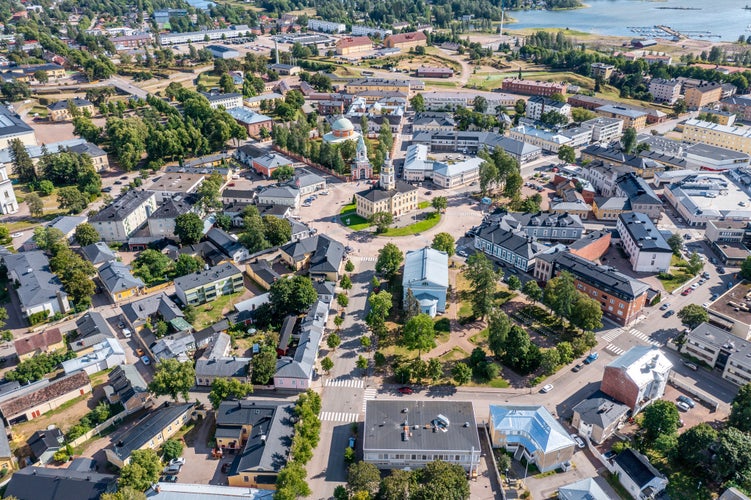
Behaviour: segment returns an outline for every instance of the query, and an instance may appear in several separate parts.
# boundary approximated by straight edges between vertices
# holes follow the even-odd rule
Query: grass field
[[[363,230],[369,228],[372,224],[367,220],[356,214],[356,204],[350,204],[343,207],[340,212],[340,221],[346,226],[355,231]]]
[[[231,294],[222,296],[211,302],[195,307],[196,313],[196,319],[193,326],[198,330],[202,329],[215,323],[221,319],[225,315],[223,311],[232,301],[236,301],[242,294],[242,292],[238,292]]]

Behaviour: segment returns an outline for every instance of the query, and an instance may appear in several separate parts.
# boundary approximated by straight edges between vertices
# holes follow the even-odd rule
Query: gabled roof
[[[0,137],[16,136],[29,133],[33,133],[33,129],[31,127],[21,120],[19,116],[10,112],[6,106],[0,106]]]
[[[585,423],[591,425],[596,425],[604,429],[623,418],[631,408],[613,399],[598,390],[591,396],[575,405],[572,410],[580,415],[581,420]]]
[[[329,305],[319,300],[311,308],[301,324],[299,341],[293,357],[283,357],[277,361],[275,377],[286,378],[310,379],[318,353],[319,346],[323,336],[329,311]]]
[[[9,458],[13,456],[11,451],[7,433],[4,423],[0,418],[0,458]]]
[[[48,402],[89,385],[90,381],[88,376],[84,371],[80,371],[55,380],[34,391],[0,403],[0,413],[7,419],[11,419],[16,415],[42,404]]]
[[[83,247],[82,246],[81,250],[85,257],[94,265],[116,260],[117,257],[114,251],[110,249],[106,243],[100,241]]]
[[[98,271],[100,279],[109,292],[112,294],[127,290],[134,288],[140,288],[145,286],[144,282],[139,278],[132,275],[129,266],[117,261],[112,261],[103,265]]]
[[[143,299],[125,304],[121,306],[123,312],[131,323],[141,320],[145,320],[158,312],[164,320],[168,322],[178,317],[185,316],[175,303],[165,294],[161,293],[156,295],[150,295]]]
[[[215,245],[226,255],[231,258],[233,258],[237,252],[241,252],[247,249],[228,233],[221,229],[216,227],[209,230],[206,234],[206,238]]]
[[[150,191],[129,190],[109,205],[101,210],[95,215],[90,218],[90,222],[98,222],[121,221],[145,203],[151,198],[154,197],[154,193]]]
[[[226,357],[224,358],[215,358],[209,359],[201,358],[196,361],[195,371],[198,378],[202,377],[244,377],[248,375],[248,370],[251,358],[233,357]]]
[[[490,413],[491,425],[495,430],[504,434],[508,443],[521,443],[531,453],[540,450],[546,454],[567,448],[576,446],[568,433],[553,417],[544,406],[490,405]]]
[[[596,481],[596,478],[590,477],[578,481],[561,487],[558,490],[558,498],[561,500],[610,500],[610,498],[603,490]]]
[[[338,272],[344,255],[344,246],[340,243],[325,235],[315,235],[313,236],[289,243],[281,247],[282,251],[293,259],[293,261],[298,262],[310,257],[310,273],[321,273]]]
[[[213,267],[207,270],[204,270],[174,279],[175,286],[183,290],[189,290],[210,284],[216,281],[228,278],[243,273],[231,263],[226,263],[221,265]]]
[[[175,403],[166,402],[161,406],[153,411],[123,434],[112,449],[115,455],[122,460],[126,460],[131,455],[132,451],[139,449],[147,443],[170,424],[181,416],[192,410],[194,403],[175,404]]]
[[[43,251],[32,251],[15,254],[9,254],[2,257],[7,269],[16,273],[20,285],[16,290],[22,307],[27,308],[58,300],[58,295],[66,296],[61,282],[58,277],[51,272],[49,266],[49,261]]]
[[[652,221],[645,214],[637,212],[621,213],[619,219],[632,241],[638,246],[640,251],[645,251],[661,253],[672,253],[671,247]]]
[[[19,338],[14,341],[14,346],[18,356],[22,356],[34,352],[39,349],[46,350],[49,346],[62,343],[62,334],[59,328],[53,328],[34,334]]]
[[[121,402],[125,403],[135,395],[148,391],[147,384],[134,365],[125,364],[127,365],[119,365],[113,368],[108,377],[109,384],[118,395]]]
[[[62,432],[59,428],[55,427],[54,428],[36,431],[27,441],[27,443],[32,453],[32,458],[39,460],[45,452],[51,449],[56,451],[64,445],[64,437]]]
[[[187,213],[192,209],[192,204],[185,198],[178,200],[172,199],[168,199],[151,214],[150,219],[174,219],[179,215]]]
[[[83,500],[98,500],[103,493],[114,492],[117,488],[117,476],[102,474],[90,471],[81,472],[63,468],[50,468],[31,466],[14,472],[5,492],[6,497],[13,497],[19,500],[66,500],[70,499]]]
[[[448,287],[448,254],[428,247],[418,250],[410,251],[406,252],[403,276],[403,286],[407,288],[428,283],[431,285],[442,287]]]
[[[70,100],[76,108],[92,106],[94,105],[91,102],[85,99],[76,97]],[[53,111],[59,110],[63,110],[68,108],[68,100],[62,100],[54,103],[48,106],[48,110],[49,109]]]
[[[673,365],[669,359],[655,346],[634,346],[623,354],[612,361],[607,366],[607,368],[615,368],[621,371],[635,383],[639,387],[643,387],[653,381],[666,377]]]
[[[640,489],[644,488],[649,482],[656,478],[665,478],[649,461],[645,456],[630,448],[626,448],[613,459],[620,467],[632,480]]]

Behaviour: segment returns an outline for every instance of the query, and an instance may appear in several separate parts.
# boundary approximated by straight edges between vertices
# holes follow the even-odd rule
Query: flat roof
[[[713,303],[709,306],[708,311],[717,313],[723,316],[747,325],[751,325],[751,286],[751,282],[746,281],[742,281],[723,294]],[[744,306],[743,309],[738,306]]]
[[[719,217],[723,216],[734,217],[741,213],[751,215],[751,197],[728,176],[720,173],[700,173],[688,176],[669,187],[678,201],[683,204],[690,213],[712,217]]]
[[[419,450],[446,451],[480,449],[480,444],[472,401],[401,401],[367,400],[364,430],[364,442],[363,446],[365,450]],[[407,435],[405,439],[405,421],[408,425]]]

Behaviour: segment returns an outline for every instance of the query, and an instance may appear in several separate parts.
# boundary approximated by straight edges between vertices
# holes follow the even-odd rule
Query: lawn
[[[666,276],[670,276],[670,278],[662,277],[666,275],[658,275],[658,278],[661,282],[666,292],[671,293],[693,277],[689,274],[681,272],[672,272]]]
[[[454,347],[449,351],[438,358],[440,361],[444,362],[454,361],[462,359],[466,359],[470,355],[460,347]]]
[[[364,218],[356,214],[356,204],[350,204],[343,207],[340,212],[340,221],[345,225],[354,231],[360,231],[369,228],[372,224]]]
[[[380,236],[394,237],[395,236],[408,236],[417,234],[428,230],[436,226],[440,222],[441,218],[440,213],[432,212],[427,214],[427,218],[407,226],[396,228],[388,228],[385,232],[380,234]]]
[[[427,201],[423,201],[418,203],[418,209],[423,209],[428,208],[431,204],[431,202]]]
[[[211,302],[204,304],[195,307],[196,313],[196,318],[193,324],[196,330],[200,330],[213,324],[222,319],[226,315],[222,312],[241,296],[243,292],[238,292],[231,294],[222,296]]]
[[[469,339],[470,342],[477,345],[486,343],[488,339],[489,335],[488,330],[487,328],[472,336]]]

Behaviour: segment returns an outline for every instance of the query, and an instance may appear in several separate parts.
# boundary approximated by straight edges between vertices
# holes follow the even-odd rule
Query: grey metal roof
[[[324,333],[329,311],[329,305],[319,300],[311,308],[301,324],[300,333],[300,338],[293,357],[283,357],[277,360],[275,377],[306,379],[311,378],[321,341]]]
[[[103,493],[114,492],[117,488],[117,476],[97,473],[91,471],[81,472],[63,468],[50,468],[31,466],[14,472],[5,492],[5,497],[12,497],[22,500],[62,500],[66,499],[87,500],[98,500]]]
[[[94,265],[116,260],[117,257],[114,251],[105,243],[101,241],[82,247],[81,250],[85,257]]]
[[[356,194],[372,202],[376,202],[381,200],[390,198],[397,193],[409,193],[417,190],[417,187],[402,181],[398,180],[395,183],[395,189],[388,191],[383,189],[379,186],[358,193]]]
[[[150,295],[143,299],[122,305],[121,309],[131,323],[145,320],[158,312],[164,320],[168,322],[178,317],[185,316],[175,303],[165,294],[160,294]]]
[[[147,384],[134,365],[127,364],[125,365],[119,365],[113,368],[108,377],[108,383],[118,395],[122,403],[126,402],[134,396],[148,390]]]
[[[157,488],[151,488],[146,491],[146,497],[152,500],[272,500],[275,492],[274,490],[266,490],[249,488],[202,484],[178,483],[167,483],[159,482]]]
[[[272,187],[265,190],[259,194],[259,198],[265,199],[272,198],[283,198],[292,199],[296,198],[299,194],[299,190],[293,187],[284,185],[286,186]]]
[[[606,428],[613,423],[622,419],[631,408],[613,399],[598,390],[588,398],[575,405],[572,409],[574,413],[579,413],[581,420],[585,423],[591,425],[596,425],[602,428]]]
[[[1,418],[0,420],[0,458],[9,458],[13,456],[10,447],[9,443],[6,428]]]
[[[2,257],[7,269],[16,273],[20,286],[16,290],[22,307],[27,308],[57,300],[59,294],[63,297],[67,296],[58,277],[50,271],[48,259],[43,251],[31,251],[14,254],[9,254]]]
[[[72,102],[74,106],[78,108],[83,107],[93,106],[93,103],[85,99],[75,97],[75,98],[58,101],[48,106],[48,109],[53,110],[62,110],[68,108],[68,101]]]
[[[558,498],[561,500],[610,500],[610,498],[603,490],[596,481],[596,478],[590,477],[559,487],[558,492]]]
[[[0,137],[11,137],[29,133],[33,133],[33,129],[28,125],[22,121],[19,115],[11,113],[6,106],[0,106]]]
[[[243,272],[229,262],[221,265],[213,267],[207,270],[204,270],[174,279],[175,286],[183,290],[189,290],[209,284],[219,280],[228,278],[242,273]]]
[[[131,289],[145,286],[144,282],[139,278],[132,275],[130,266],[124,264],[118,261],[112,261],[103,265],[98,271],[101,281],[111,294]]]
[[[426,246],[425,248],[406,252],[403,276],[403,287],[409,287],[417,285],[421,285],[429,281],[431,285],[443,287],[448,287],[448,254]]]
[[[366,453],[381,450],[430,451],[445,451],[449,452],[479,450],[480,445],[473,404],[467,401],[449,401],[408,400],[403,401],[369,400],[366,404],[363,447]],[[409,427],[409,437],[405,439],[404,433],[405,421]]]
[[[174,404],[176,403],[165,402],[162,406],[153,411],[123,434],[117,443],[112,448],[115,454],[122,460],[126,460],[134,450],[138,450],[147,443],[170,424],[184,414],[190,412],[194,405],[193,403]]]
[[[663,236],[647,215],[639,212],[620,213],[619,218],[624,228],[634,242],[642,251],[646,251],[662,253],[672,253],[672,250]]]
[[[172,199],[168,199],[151,214],[150,219],[174,219],[179,215],[190,212],[192,208],[192,204],[185,198],[178,200]]]
[[[241,426],[250,424],[252,427],[245,446],[241,453],[234,460],[228,474],[232,476],[242,472],[254,471],[259,472],[278,472],[286,464],[290,441],[293,431],[292,417],[294,416],[294,404],[284,402],[257,400],[232,402],[225,402],[220,405],[216,415],[217,428],[237,428],[239,434]]]
[[[214,227],[206,233],[206,238],[215,245],[226,255],[231,258],[239,251],[246,250],[244,246],[240,243],[227,232],[219,228]]]
[[[503,222],[499,223],[482,223],[476,234],[476,238],[491,242],[491,243],[511,252],[516,255],[521,256],[529,260],[535,257],[547,248],[525,233],[511,228]]]
[[[321,183],[325,183],[325,179],[323,177],[303,168],[296,169],[294,178],[289,181],[289,185],[299,189],[304,187],[316,185]]]
[[[627,173],[620,176],[616,181],[618,188],[629,198],[632,203],[645,204],[653,204],[662,206],[662,202],[659,198],[643,179],[637,176],[633,173]]]
[[[94,311],[90,311],[85,314],[76,320],[76,329],[78,336],[75,341],[71,342],[71,347],[73,351],[81,350],[102,342],[106,338],[114,338],[115,336],[109,324],[99,312]]]
[[[281,247],[281,250],[288,255],[296,262],[298,262],[310,257],[310,273],[321,273],[338,272],[344,255],[344,245],[326,235],[318,234],[313,236],[289,243]]]
[[[32,453],[32,458],[39,460],[42,455],[47,451],[51,449],[57,450],[64,444],[64,437],[62,432],[59,428],[55,427],[51,429],[39,430],[33,433],[31,437],[26,441]]]
[[[112,203],[98,212],[97,214],[90,218],[90,222],[99,222],[118,221],[123,220],[140,206],[147,202],[150,198],[154,196],[154,193],[150,191],[134,190],[129,190]]]
[[[248,375],[248,369],[251,358],[233,357],[225,357],[227,358],[197,359],[195,369],[197,377],[244,377]]]

